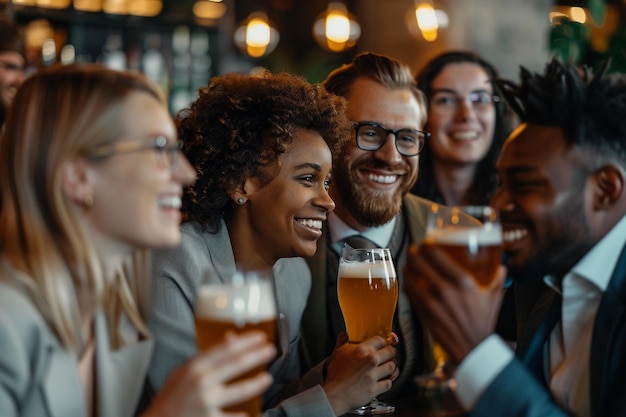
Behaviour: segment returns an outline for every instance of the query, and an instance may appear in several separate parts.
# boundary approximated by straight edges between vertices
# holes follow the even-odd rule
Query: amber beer
[[[251,285],[246,283],[242,286],[234,286],[226,284],[215,284],[205,285],[200,288],[195,310],[195,319],[197,343],[200,351],[205,351],[224,341],[227,332],[242,333],[253,330],[261,330],[266,334],[269,341],[276,341],[277,323],[277,313],[272,285],[270,281],[259,281]],[[251,417],[256,417],[261,413],[263,397],[259,396],[245,402],[224,408],[224,412],[246,412]],[[236,382],[254,376],[265,369],[262,365],[228,382]]]
[[[338,299],[342,312],[349,340],[352,343],[359,343],[370,337],[377,335],[388,338],[392,330],[392,323],[398,296],[397,277],[392,262],[389,257],[387,260],[380,260],[373,263],[367,262],[345,262],[342,258],[338,273]]]
[[[489,287],[495,278],[498,267],[501,263],[502,241],[501,228],[497,224],[492,227],[484,228],[480,226],[448,226],[437,229],[430,230],[423,243],[430,245],[435,245],[446,251],[457,262],[472,272],[474,278],[478,285],[483,288]]]

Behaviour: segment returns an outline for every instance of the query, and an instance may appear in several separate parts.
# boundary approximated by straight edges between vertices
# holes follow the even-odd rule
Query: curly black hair
[[[571,145],[586,147],[604,155],[618,158],[622,166],[626,167],[626,124],[624,120],[626,113],[626,77],[622,74],[608,74],[609,61],[604,62],[594,74],[589,67],[578,67],[572,64],[565,64],[555,58],[547,64],[543,74],[533,73],[521,66],[519,86],[505,79],[498,82],[505,98],[510,104],[523,122],[561,128],[565,138]]]
[[[505,140],[512,131],[517,122],[511,109],[505,102],[495,102],[496,119],[492,143],[486,154],[479,163],[469,191],[468,199],[471,204],[487,204],[495,191],[497,184],[495,165],[503,144]],[[434,80],[447,65],[463,63],[472,63],[481,67],[485,72],[490,80],[494,81],[500,77],[496,68],[476,53],[471,51],[454,50],[442,53],[430,60],[416,76],[417,86],[426,96],[429,103],[432,97],[432,84]],[[410,192],[431,200],[443,203],[442,197],[436,183],[432,163],[432,153],[428,140],[421,152],[418,180]],[[501,95],[498,86],[494,84],[494,95]],[[428,122],[425,127],[428,131]]]
[[[195,184],[188,188],[183,197],[184,221],[196,221],[209,230],[216,231],[232,203],[230,195],[236,190],[240,189],[248,178],[257,177],[265,184],[272,180],[264,174],[263,167],[272,166],[292,141],[294,132],[299,129],[307,129],[319,133],[329,146],[334,158],[351,134],[351,125],[346,116],[346,103],[344,99],[330,93],[320,84],[310,84],[304,78],[286,73],[274,74],[267,72],[260,76],[230,74],[212,78],[206,87],[200,89],[198,98],[185,110],[180,113],[177,121],[179,138],[184,142],[183,152],[197,172],[198,178]]]

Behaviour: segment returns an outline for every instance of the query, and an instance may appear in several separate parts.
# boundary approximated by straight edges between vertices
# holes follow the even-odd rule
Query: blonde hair
[[[120,133],[120,122],[123,102],[131,92],[144,92],[163,102],[159,89],[140,74],[113,71],[97,65],[73,65],[43,71],[27,79],[16,94],[0,143],[0,186],[2,210],[0,216],[0,256],[4,259],[0,279],[12,281],[27,293],[64,346],[80,353],[85,343],[81,330],[81,317],[100,307],[106,312],[114,346],[122,344],[117,331],[120,319],[124,313],[141,334],[148,334],[145,324],[148,284],[148,252],[138,249],[117,272],[114,282],[105,282],[102,273],[101,261],[79,220],[79,208],[62,191],[61,169],[66,162],[99,146],[113,142]]]

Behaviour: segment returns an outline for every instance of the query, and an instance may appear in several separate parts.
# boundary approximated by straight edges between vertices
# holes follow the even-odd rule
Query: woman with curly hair
[[[295,75],[267,73],[261,77],[228,75],[211,79],[207,87],[200,90],[198,99],[179,118],[179,135],[185,144],[183,150],[198,174],[198,181],[186,191],[183,201],[182,243],[177,249],[156,253],[154,268],[156,284],[153,295],[154,314],[150,324],[158,343],[150,373],[151,387],[158,390],[171,370],[195,354],[197,349],[194,328],[193,306],[199,287],[203,282],[226,282],[238,270],[272,270],[284,342],[279,348],[279,356],[270,367],[275,382],[264,397],[265,415],[335,416],[361,405],[377,394],[378,381],[392,376],[395,371],[395,348],[374,338],[358,345],[343,344],[334,351],[332,357],[303,377],[300,373],[299,333],[302,314],[306,305],[311,285],[310,271],[302,258],[314,255],[322,230],[322,223],[335,206],[328,193],[333,157],[351,134],[352,126],[345,115],[346,105],[343,99],[329,93],[320,85],[312,85]],[[210,276],[202,275],[207,270],[215,271]]]
[[[424,198],[449,205],[487,204],[496,187],[495,163],[504,141],[513,128],[516,121],[509,107],[500,97],[498,88],[491,83],[499,77],[496,68],[477,54],[467,51],[450,51],[439,55],[429,61],[416,77],[418,88],[424,92],[428,101],[428,115],[425,129],[432,134],[421,153],[418,179],[411,192]]]

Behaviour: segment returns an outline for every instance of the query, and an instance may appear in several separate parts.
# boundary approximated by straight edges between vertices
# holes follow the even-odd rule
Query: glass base
[[[455,417],[465,415],[465,412],[458,402],[454,393],[456,389],[456,381],[452,376],[451,371],[444,368],[437,368],[432,373],[418,376],[413,380],[417,387],[417,397],[421,408],[428,411],[428,415],[434,417]]]
[[[381,402],[376,399],[372,399],[368,404],[355,409],[349,411],[348,414],[363,415],[375,415],[390,414],[395,412],[395,407],[391,405]]]

